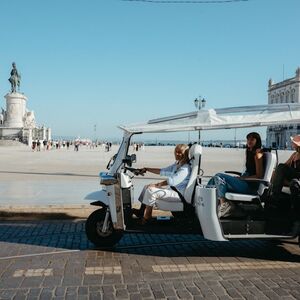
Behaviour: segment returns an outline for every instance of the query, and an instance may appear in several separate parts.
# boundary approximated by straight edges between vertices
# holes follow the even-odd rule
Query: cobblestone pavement
[[[278,243],[262,241],[240,241],[219,243],[207,241],[196,235],[126,234],[114,250],[106,251],[97,250],[86,239],[83,221],[56,221],[30,222],[0,222],[0,299],[225,299],[300,299],[300,249],[296,241]]]

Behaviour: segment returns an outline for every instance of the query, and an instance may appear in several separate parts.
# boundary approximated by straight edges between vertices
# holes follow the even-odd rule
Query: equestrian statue
[[[8,79],[11,84],[11,93],[15,93],[17,92],[17,88],[18,86],[18,91],[20,90],[20,86],[21,76],[18,72],[17,67],[16,69],[16,64],[14,61],[12,64],[12,69],[10,75],[11,75],[9,79]]]

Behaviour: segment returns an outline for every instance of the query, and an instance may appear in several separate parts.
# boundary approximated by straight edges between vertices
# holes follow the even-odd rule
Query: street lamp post
[[[237,144],[237,137],[236,139],[237,128],[235,128],[234,142],[234,148],[236,148]]]
[[[97,144],[97,140],[96,142],[97,136],[97,124],[95,124],[94,127],[94,138],[95,144]]]
[[[203,97],[202,99],[200,95],[198,99],[197,97],[194,101],[194,104],[198,111],[199,111],[203,108],[205,107],[206,101]],[[198,143],[200,146],[201,138],[201,131],[199,128],[198,133]]]

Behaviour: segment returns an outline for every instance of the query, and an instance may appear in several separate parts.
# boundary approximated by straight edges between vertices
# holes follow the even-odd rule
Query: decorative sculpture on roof
[[[35,120],[34,111],[26,111],[26,113],[24,119],[24,127],[27,128],[35,128],[36,126]]]

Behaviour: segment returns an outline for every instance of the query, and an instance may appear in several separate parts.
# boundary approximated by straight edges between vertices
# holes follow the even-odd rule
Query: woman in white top
[[[176,162],[168,167],[160,169],[158,168],[150,168],[146,167],[142,169],[144,173],[149,172],[162,176],[167,177],[167,179],[158,183],[145,186],[138,200],[142,203],[140,210],[134,209],[133,208],[133,212],[136,216],[141,218],[141,223],[144,224],[151,220],[152,216],[152,210],[157,200],[172,201],[181,201],[178,192],[184,195],[185,190],[190,178],[191,173],[191,169],[188,156],[189,150],[188,146],[184,144],[180,144],[175,147],[174,153]],[[173,186],[175,190],[171,188]]]

